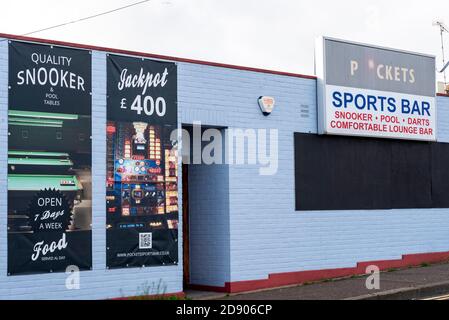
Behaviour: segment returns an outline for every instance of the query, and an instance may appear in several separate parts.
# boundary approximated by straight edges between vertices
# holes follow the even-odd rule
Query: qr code
[[[152,249],[152,233],[140,233],[139,236],[139,248],[142,249]]]

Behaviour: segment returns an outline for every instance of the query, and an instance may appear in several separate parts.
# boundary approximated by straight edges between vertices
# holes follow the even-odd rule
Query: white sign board
[[[318,78],[318,102],[319,134],[325,134],[414,140],[431,141],[436,141],[436,88],[435,57],[431,56],[361,44],[323,37],[317,41],[316,56],[316,71]]]

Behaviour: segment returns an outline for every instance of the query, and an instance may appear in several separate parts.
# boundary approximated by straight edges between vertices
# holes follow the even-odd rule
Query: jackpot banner
[[[318,79],[318,102],[319,130],[321,134],[429,141],[436,141],[436,124],[437,118],[435,81],[436,83],[435,62],[435,57],[422,54],[356,43],[324,37],[319,39],[317,43],[316,67]]]
[[[176,64],[122,56],[109,55],[107,61],[108,78],[107,83],[107,180],[107,268],[120,268],[171,265],[178,263],[178,155],[176,136],[172,138],[172,134],[177,128],[177,69]]]
[[[68,266],[74,266],[82,270],[90,270],[92,265],[92,237],[91,233],[92,213],[91,129],[91,55],[89,51],[19,42],[10,42],[9,47],[8,174],[8,275],[59,272],[65,272]]]

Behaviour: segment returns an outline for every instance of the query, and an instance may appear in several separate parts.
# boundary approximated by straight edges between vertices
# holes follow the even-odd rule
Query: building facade
[[[169,266],[117,269],[108,269],[106,261],[106,191],[107,91],[107,55],[111,53],[174,62],[177,66],[178,127],[188,127],[199,121],[205,127],[235,129],[278,129],[279,152],[278,169],[275,175],[261,176],[258,165],[189,165],[186,170],[188,183],[183,183],[182,165],[179,159],[179,207],[183,202],[183,186],[188,185],[188,238],[188,285],[195,288],[226,292],[236,292],[281,286],[334,277],[365,273],[366,266],[376,264],[382,269],[440,261],[449,257],[449,209],[421,209],[310,211],[297,211],[295,207],[295,133],[318,135],[317,94],[317,81],[315,77],[247,68],[79,45],[3,35],[0,44],[0,183],[0,231],[0,289],[0,299],[114,299],[146,294],[180,294],[184,289],[182,211],[179,216],[178,250],[179,260],[177,264]],[[12,276],[8,274],[8,121],[8,39],[87,49],[92,52],[92,269],[80,272],[80,289],[68,291],[66,284],[67,274],[63,272]],[[437,126],[438,143],[449,143],[449,99],[445,96],[437,96],[438,121]],[[257,101],[262,96],[276,97],[276,109],[267,118],[260,111]]]

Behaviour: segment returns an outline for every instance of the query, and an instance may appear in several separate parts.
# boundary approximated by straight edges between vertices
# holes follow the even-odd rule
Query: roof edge
[[[255,72],[260,73],[264,73],[284,76],[308,79],[317,80],[316,76],[293,73],[273,70],[250,67],[228,64],[192,59],[177,57],[134,51],[110,48],[106,47],[97,46],[81,44],[69,42],[24,36],[2,33],[0,33],[0,38],[12,40],[24,41],[48,44],[96,51],[100,51],[118,54],[131,55],[150,58],[196,64],[232,69]]]

